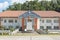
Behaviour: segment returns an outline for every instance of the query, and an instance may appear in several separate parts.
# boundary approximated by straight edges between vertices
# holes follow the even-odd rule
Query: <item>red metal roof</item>
[[[55,11],[32,11],[42,17],[60,17],[60,13]],[[6,11],[1,13],[0,12],[0,17],[18,17],[28,11]]]

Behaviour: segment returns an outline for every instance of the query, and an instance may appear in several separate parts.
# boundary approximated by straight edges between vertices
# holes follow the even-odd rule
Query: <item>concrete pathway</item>
[[[60,40],[60,36],[46,36],[40,35],[42,36],[0,36],[0,40]]]

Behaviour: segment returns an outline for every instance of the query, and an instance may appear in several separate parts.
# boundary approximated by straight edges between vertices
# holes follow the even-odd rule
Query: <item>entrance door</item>
[[[29,30],[33,30],[32,25],[33,27],[32,22],[33,21],[28,21],[27,24],[26,29]]]

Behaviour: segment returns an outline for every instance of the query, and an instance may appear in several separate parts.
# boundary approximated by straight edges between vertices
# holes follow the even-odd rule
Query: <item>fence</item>
[[[10,36],[11,31],[10,33],[10,30],[0,30],[0,32],[3,36],[3,33],[8,33]]]
[[[60,33],[60,30],[48,30],[48,33]]]

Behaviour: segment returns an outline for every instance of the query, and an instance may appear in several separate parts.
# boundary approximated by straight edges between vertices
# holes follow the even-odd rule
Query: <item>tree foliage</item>
[[[31,2],[27,1],[26,2],[22,4],[20,3],[13,3],[15,4],[8,6],[10,7],[6,9],[8,10],[47,10],[48,11],[49,10],[60,11],[60,0],[55,1],[57,2],[49,1],[42,1],[38,2],[38,0],[34,0],[36,1],[29,1]]]

